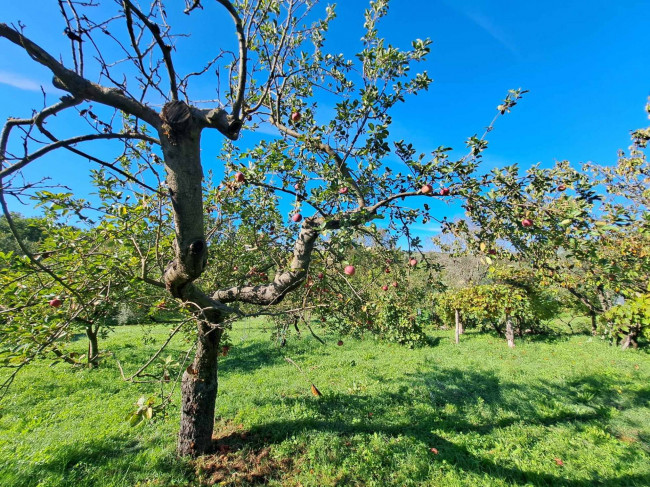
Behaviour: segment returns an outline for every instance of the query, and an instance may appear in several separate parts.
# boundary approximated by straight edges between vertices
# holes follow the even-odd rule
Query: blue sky
[[[647,48],[650,29],[650,0],[521,2],[477,0],[455,1],[448,0],[420,1],[392,0],[388,17],[380,25],[380,34],[395,46],[408,47],[412,39],[430,37],[433,41],[432,52],[424,67],[435,81],[429,91],[407,101],[393,113],[395,137],[410,140],[422,153],[441,145],[462,149],[467,137],[482,131],[495,114],[495,108],[511,87],[531,90],[513,112],[498,122],[485,157],[486,168],[518,162],[523,167],[536,163],[551,165],[555,160],[592,161],[606,164],[615,162],[617,150],[629,146],[629,131],[649,124],[643,109],[650,92],[650,52]],[[8,42],[0,38],[0,118],[29,115],[32,107],[42,106],[41,84],[55,97],[57,92],[49,84],[50,75]],[[26,33],[54,54],[67,56],[67,44],[62,33],[63,25],[53,0],[36,0],[4,4],[0,20],[8,23],[20,20],[27,26]],[[360,47],[365,0],[347,0],[337,5],[338,16],[330,33],[328,44],[330,52],[351,55]],[[234,43],[231,20],[208,0],[204,4],[218,16],[214,23],[191,27],[200,43],[185,60],[190,66],[222,47],[232,48]],[[52,175],[82,193],[87,190],[86,162],[55,158],[35,163],[28,176]],[[217,167],[210,151],[221,142],[218,133],[204,138],[206,167]],[[180,15],[181,28],[189,32],[192,18]],[[14,209],[30,215],[30,209],[13,205]],[[212,32],[225,32],[224,44]],[[244,142],[256,137],[245,133]],[[431,232],[422,228],[422,237]]]

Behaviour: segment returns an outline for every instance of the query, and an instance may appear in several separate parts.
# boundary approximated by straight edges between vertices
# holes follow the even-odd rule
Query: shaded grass
[[[375,341],[345,339],[342,347],[335,346],[338,337],[329,336],[325,347],[310,337],[290,340],[285,348],[277,348],[259,321],[245,323],[232,333],[234,345],[229,355],[220,361],[221,379],[217,409],[216,454],[193,464],[174,456],[178,412],[176,399],[167,418],[133,429],[123,421],[139,396],[155,392],[152,386],[122,383],[113,361],[108,358],[98,370],[74,370],[61,364],[50,368],[45,362],[25,371],[1,406],[0,429],[0,485],[193,485],[214,482],[245,484],[267,482],[273,485],[496,485],[650,485],[650,355],[641,351],[622,352],[588,336],[555,335],[552,342],[520,340],[513,351],[495,336],[467,333],[458,347],[451,342],[451,332],[432,331],[430,346],[414,350]],[[133,370],[156,345],[141,343],[138,326],[121,328],[103,344]],[[180,358],[187,344],[175,339],[169,353]],[[168,329],[158,325],[150,335],[161,343]],[[322,398],[310,395],[311,381],[323,392]],[[300,365],[305,376],[284,360],[287,356]]]

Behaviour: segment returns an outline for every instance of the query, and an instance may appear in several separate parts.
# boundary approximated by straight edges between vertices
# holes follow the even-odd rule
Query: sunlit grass
[[[72,369],[63,363],[50,368],[45,361],[24,370],[0,407],[0,486],[36,485],[69,486],[195,485],[209,479],[244,483],[261,479],[277,485],[428,485],[443,486],[470,485],[650,485],[650,355],[642,351],[621,352],[598,339],[580,335],[519,341],[512,351],[497,337],[469,332],[458,347],[451,342],[451,331],[432,331],[430,345],[414,350],[375,341],[344,339],[343,347],[335,345],[339,337],[325,336],[328,346],[321,345],[308,334],[279,348],[259,321],[244,323],[232,333],[234,347],[221,361],[217,432],[219,455],[195,464],[175,458],[175,436],[178,425],[177,396],[166,418],[133,429],[124,421],[139,396],[157,393],[155,385],[123,383],[113,358],[118,358],[127,371],[134,371],[167,336],[169,328],[157,325],[150,334],[156,343],[142,343],[140,327],[122,327],[101,344],[116,355],[105,359],[98,370]],[[268,463],[258,476],[239,475],[233,461],[263,458],[268,452]],[[179,361],[190,345],[176,338],[168,352]],[[231,474],[219,477],[212,475],[219,463]],[[324,394],[321,398],[311,395],[311,382]],[[304,375],[284,359],[289,357],[303,369]]]

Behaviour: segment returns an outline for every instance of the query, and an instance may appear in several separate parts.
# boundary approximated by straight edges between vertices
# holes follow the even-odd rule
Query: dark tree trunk
[[[88,354],[87,358],[88,366],[92,368],[98,365],[98,356],[99,352],[98,341],[98,327],[93,328],[92,324],[85,327],[85,331],[88,339]]]
[[[177,450],[178,454],[182,456],[197,456],[211,452],[212,446],[212,438],[216,400],[218,389],[218,363],[219,347],[222,330],[203,321],[198,323],[198,337],[196,354],[193,363],[184,371],[181,388],[181,416]]]
[[[514,335],[513,327],[512,325],[512,321],[510,315],[506,315],[506,329],[505,334],[508,346],[511,348],[515,348]]]
[[[591,332],[593,336],[597,335],[597,324],[596,315],[595,311],[591,310],[590,312],[591,324]]]

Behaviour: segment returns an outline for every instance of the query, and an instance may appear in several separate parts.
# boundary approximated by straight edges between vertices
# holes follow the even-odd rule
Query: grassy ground
[[[153,386],[121,382],[114,358],[107,358],[99,369],[91,370],[41,363],[24,370],[0,407],[0,486],[150,486],[259,483],[302,486],[348,485],[407,486],[547,485],[551,486],[650,485],[650,354],[640,351],[621,352],[598,339],[577,335],[519,341],[516,350],[509,350],[502,339],[468,332],[457,347],[451,341],[451,331],[435,331],[429,346],[413,350],[369,340],[344,339],[343,347],[335,346],[338,337],[327,337],[329,345],[324,347],[310,337],[290,340],[285,348],[277,348],[260,322],[247,322],[234,332],[231,353],[220,362],[221,378],[217,412],[217,454],[192,463],[174,456],[178,398],[167,417],[133,428],[124,421],[139,396],[155,392]],[[102,343],[131,372],[166,338],[169,328],[159,326],[151,329],[145,342],[140,327],[122,327]],[[176,359],[188,346],[180,339],[173,342],[170,352]],[[292,358],[306,373],[302,376],[284,357]],[[311,395],[310,381],[321,390],[322,398]]]

